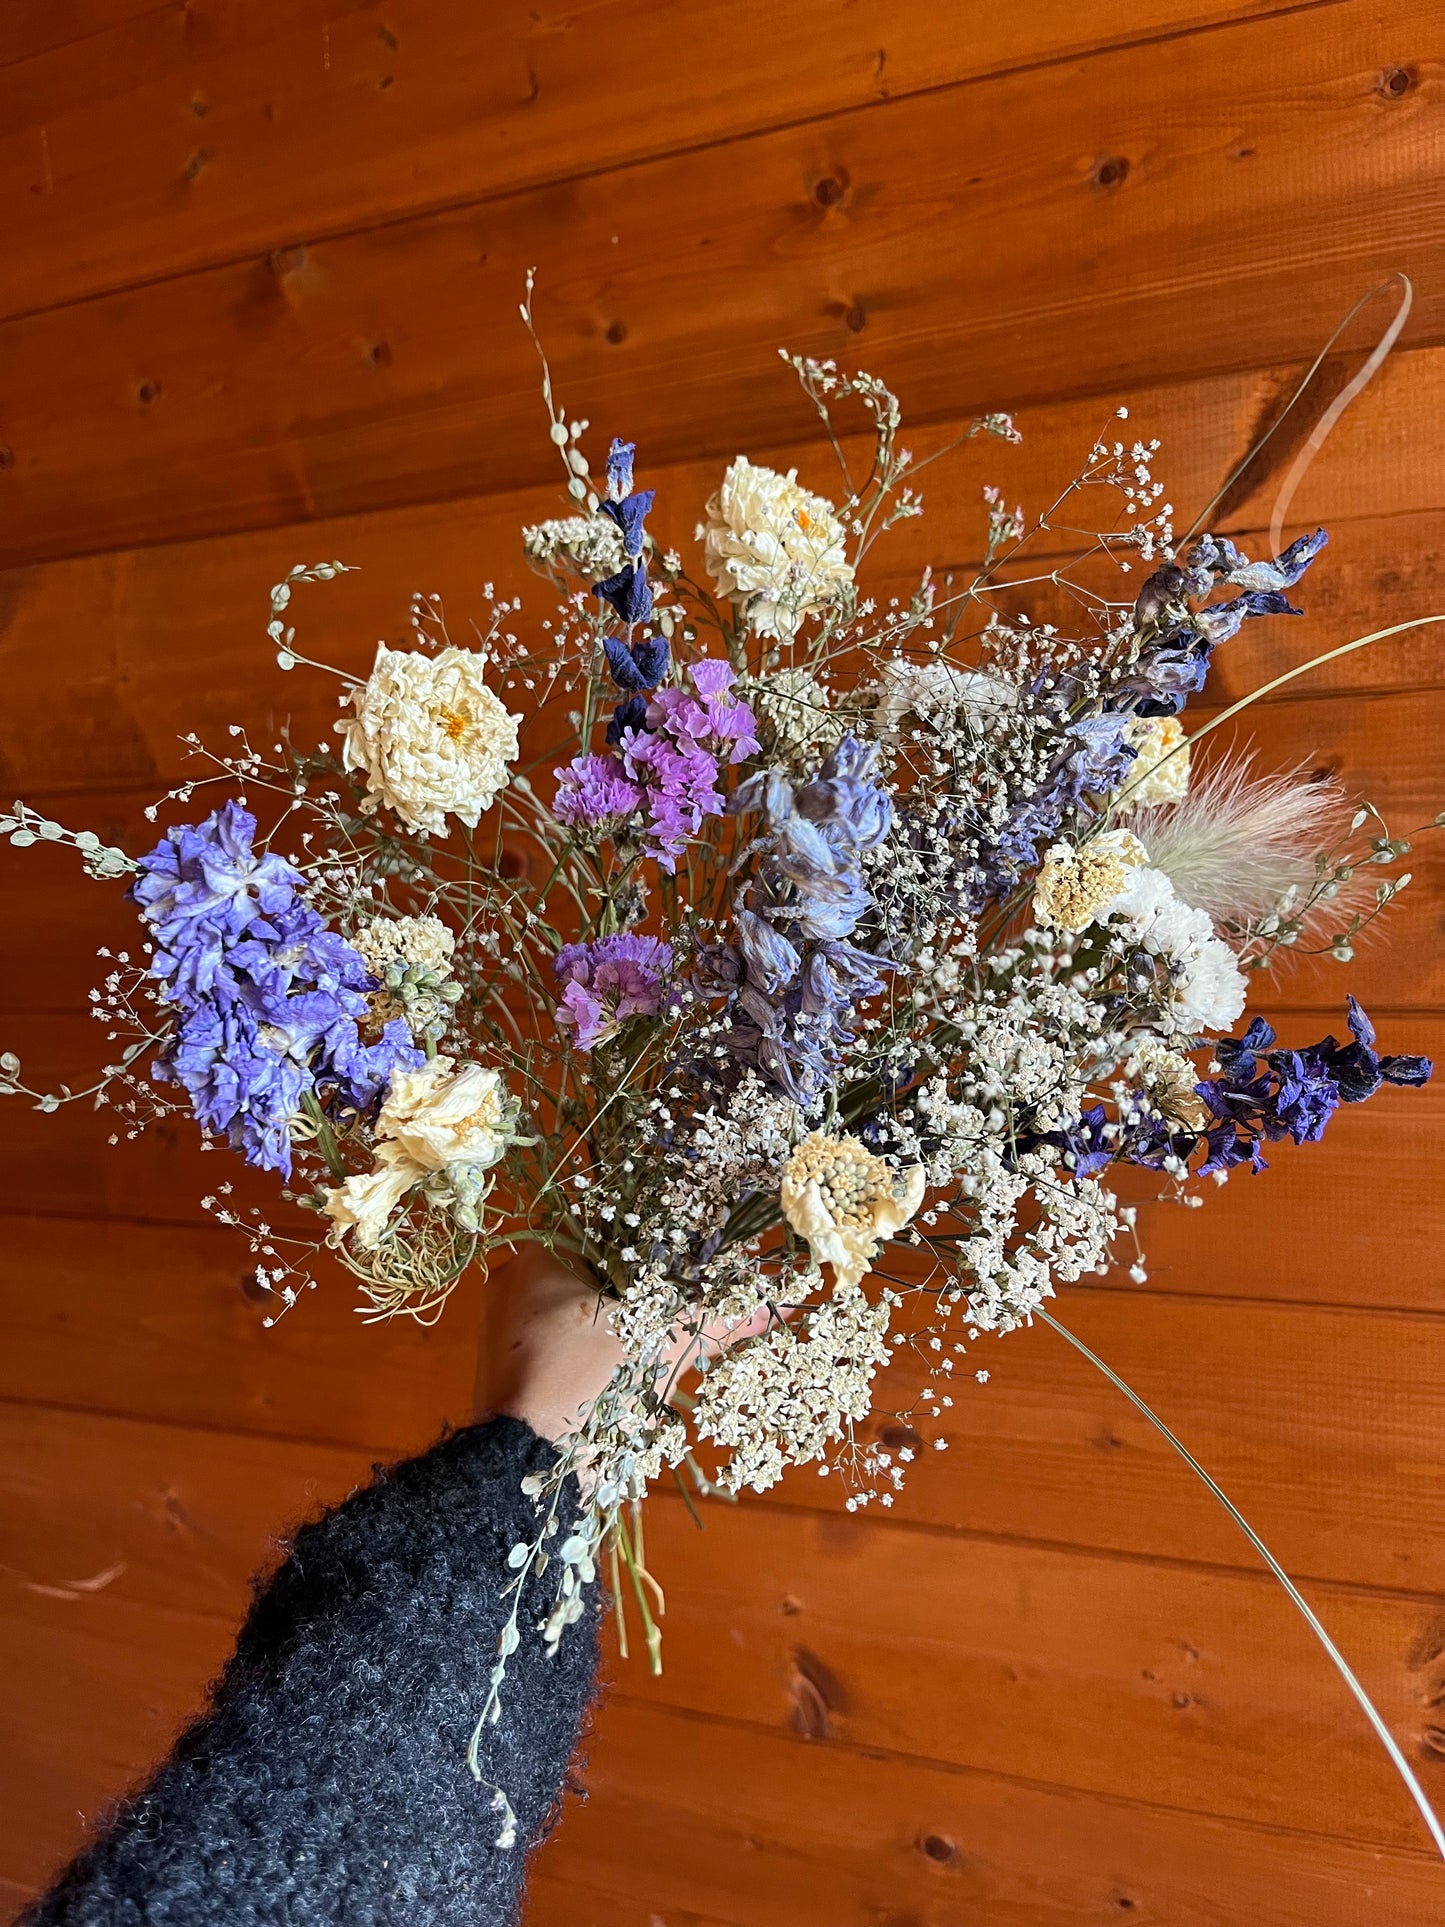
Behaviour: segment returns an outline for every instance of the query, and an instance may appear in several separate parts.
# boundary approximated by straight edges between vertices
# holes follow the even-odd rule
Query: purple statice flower
[[[726,801],[719,784],[720,765],[740,762],[758,750],[755,719],[746,704],[725,695],[735,677],[727,663],[707,658],[689,668],[693,689],[660,689],[647,704],[644,727],[622,726],[617,735],[626,774],[641,787],[647,812],[649,844],[660,866],[669,873],[706,818],[722,814]]]
[[[612,1037],[630,1016],[657,1016],[663,1005],[666,984],[673,965],[673,951],[667,942],[625,931],[586,943],[566,944],[554,960],[554,972],[565,986],[555,1014],[559,1027],[570,1032],[576,1049],[588,1050]]]
[[[1256,1172],[1266,1167],[1261,1143],[1288,1138],[1297,1144],[1318,1141],[1339,1105],[1365,1101],[1387,1083],[1418,1088],[1430,1079],[1433,1067],[1429,1059],[1413,1055],[1379,1056],[1374,1049],[1375,1029],[1353,996],[1348,1001],[1349,1044],[1339,1044],[1332,1035],[1301,1049],[1275,1049],[1276,1033],[1263,1018],[1255,1018],[1241,1039],[1221,1038],[1214,1047],[1220,1074],[1195,1086],[1214,1121],[1205,1134],[1209,1152],[1201,1171],[1227,1170],[1247,1161]]]
[[[554,816],[568,826],[612,834],[631,818],[642,802],[642,790],[627,774],[622,762],[616,756],[587,754],[575,758],[568,766],[553,771],[559,782],[552,806]]]
[[[151,971],[178,1017],[155,1074],[185,1087],[201,1125],[228,1140],[252,1163],[290,1175],[290,1126],[308,1093],[357,1112],[373,1104],[397,1067],[411,1068],[423,1061],[404,1022],[392,1021],[373,1045],[363,1044],[358,1027],[375,986],[360,955],[303,900],[303,875],[275,853],[254,853],[255,818],[231,801],[200,825],[175,827],[140,864],[131,893],[154,937]]]
[[[648,620],[652,611],[652,596],[643,558],[645,518],[654,501],[654,491],[633,491],[633,455],[635,445],[613,439],[607,463],[607,496],[598,504],[598,512],[612,521],[621,533],[626,561],[617,573],[594,586],[594,594],[610,605],[628,625]]]

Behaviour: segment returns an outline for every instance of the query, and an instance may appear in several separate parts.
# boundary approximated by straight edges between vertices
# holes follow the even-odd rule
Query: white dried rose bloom
[[[925,1187],[924,1167],[917,1164],[898,1174],[852,1134],[831,1135],[815,1130],[798,1144],[783,1169],[780,1191],[781,1208],[789,1225],[806,1239],[815,1260],[831,1264],[837,1285],[857,1286],[868,1271],[880,1244],[906,1226],[921,1204]]]
[[[739,456],[727,470],[721,485],[707,505],[706,521],[697,531],[704,543],[705,563],[719,595],[738,604],[757,634],[791,639],[805,615],[829,605],[852,584],[853,571],[845,553],[844,532],[831,503],[799,486],[794,469],[784,475]]]
[[[1120,788],[1123,808],[1131,809],[1179,803],[1189,794],[1190,750],[1182,723],[1175,717],[1164,717],[1134,718],[1125,730],[1125,740],[1137,750],[1137,756]]]
[[[1033,905],[1035,918],[1043,925],[1077,933],[1106,913],[1126,889],[1131,871],[1147,863],[1147,852],[1137,838],[1124,829],[1102,833],[1077,847],[1060,841],[1049,849],[1036,881]]]
[[[411,830],[446,836],[449,815],[472,829],[509,779],[508,763],[518,755],[517,719],[485,683],[483,658],[473,652],[447,646],[433,655],[417,651],[398,651],[379,643],[371,678],[352,692],[357,717],[336,726],[344,735],[344,766],[363,771],[370,794],[362,808],[386,804]]]
[[[396,1070],[374,1127],[378,1143],[374,1171],[348,1178],[344,1184],[326,1193],[324,1209],[333,1222],[333,1238],[354,1229],[358,1245],[374,1249],[390,1216],[407,1192],[431,1174],[461,1166],[485,1170],[500,1160],[516,1133],[516,1107],[496,1070],[468,1063],[457,1068],[453,1059],[441,1053],[413,1070]]]

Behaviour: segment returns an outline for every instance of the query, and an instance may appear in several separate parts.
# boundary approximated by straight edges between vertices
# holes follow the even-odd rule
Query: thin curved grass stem
[[[1041,1306],[1034,1314],[1062,1337],[1110,1381],[1148,1421],[1221,1504],[1259,1554],[1305,1620],[1361,1708],[1411,1796],[1440,1855],[1445,1862],[1445,1832],[1415,1774],[1385,1722],[1312,1608],[1262,1539],[1223,1490],[1175,1434],[1110,1366]]]

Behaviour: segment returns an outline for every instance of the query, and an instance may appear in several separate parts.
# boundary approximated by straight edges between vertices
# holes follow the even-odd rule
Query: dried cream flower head
[[[781,1207],[788,1224],[807,1240],[815,1261],[831,1263],[837,1285],[856,1286],[868,1272],[880,1243],[896,1234],[912,1218],[924,1198],[925,1172],[920,1164],[899,1173],[851,1134],[833,1136],[814,1130],[797,1145],[783,1169],[780,1192]]]
[[[1131,809],[1173,804],[1183,801],[1189,792],[1190,752],[1183,726],[1177,717],[1135,717],[1126,729],[1125,740],[1137,750],[1137,756],[1120,788],[1123,809]]]
[[[874,732],[883,740],[894,734],[909,714],[939,730],[954,722],[961,712],[969,727],[977,734],[1018,705],[1019,689],[991,671],[957,666],[942,660],[914,661],[898,656],[882,662],[879,682],[874,687]]]
[[[750,681],[744,693],[756,717],[768,727],[774,752],[781,757],[812,749],[822,755],[837,746],[846,728],[846,719],[831,708],[829,691],[809,671],[800,667],[787,667]]]
[[[359,928],[352,942],[374,976],[383,978],[390,964],[419,965],[442,977],[450,975],[455,949],[455,935],[440,919],[432,915],[372,918]]]
[[[1148,863],[1146,848],[1127,830],[1105,832],[1077,848],[1061,841],[1051,847],[1039,872],[1034,895],[1033,913],[1040,924],[1078,933],[1108,910],[1127,888],[1131,871]]]
[[[363,807],[373,809],[384,802],[411,830],[446,836],[448,815],[473,828],[509,779],[508,764],[518,753],[517,721],[484,681],[484,662],[477,653],[448,646],[433,655],[417,651],[397,651],[380,643],[370,680],[353,691],[356,718],[336,726],[345,737],[343,757],[346,767],[364,771],[370,795]]]
[[[621,571],[627,559],[623,534],[615,522],[600,514],[570,516],[551,520],[523,529],[523,549],[529,560],[544,567],[551,567],[594,584]]]
[[[353,1229],[360,1247],[374,1249],[392,1212],[410,1189],[434,1173],[465,1166],[475,1171],[488,1169],[501,1158],[516,1134],[517,1111],[497,1071],[471,1063],[457,1068],[454,1059],[440,1054],[414,1070],[395,1072],[374,1129],[380,1141],[374,1171],[350,1178],[326,1194],[324,1210],[333,1219],[333,1238]]]
[[[1200,1075],[1190,1059],[1156,1038],[1145,1038],[1135,1045],[1125,1066],[1125,1074],[1143,1093],[1162,1116],[1193,1131],[1202,1131],[1212,1122],[1211,1115],[1195,1089]]]
[[[705,545],[705,563],[719,595],[739,604],[753,629],[761,635],[790,639],[807,613],[830,605],[852,584],[853,572],[845,553],[844,532],[830,502],[801,488],[792,469],[785,476],[740,456],[730,466],[706,509],[707,522],[697,530]]]

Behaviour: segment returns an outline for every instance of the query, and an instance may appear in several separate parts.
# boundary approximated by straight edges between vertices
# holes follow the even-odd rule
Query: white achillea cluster
[[[1147,863],[1147,850],[1129,831],[1119,830],[1102,833],[1080,847],[1064,842],[1055,843],[1047,853],[1036,882],[1033,899],[1034,915],[1041,924],[1077,934],[1105,913],[1124,893],[1131,871]]]
[[[805,668],[781,668],[751,683],[745,692],[754,712],[767,731],[772,754],[782,760],[803,755],[819,760],[839,743],[848,726],[848,718],[832,708],[830,692]]]
[[[431,655],[418,650],[396,651],[380,643],[371,677],[352,692],[356,718],[335,725],[344,737],[344,766],[364,773],[368,795],[362,807],[371,811],[384,804],[411,830],[446,837],[451,816],[472,829],[510,778],[509,764],[518,756],[517,717],[507,710],[485,680],[485,659],[479,653],[448,646]]]
[[[531,562],[545,568],[549,567],[592,583],[611,577],[621,569],[626,559],[622,533],[615,523],[603,514],[557,518],[523,530],[523,551]]]
[[[1160,1115],[1191,1130],[1204,1130],[1211,1121],[1210,1114],[1195,1090],[1200,1075],[1190,1059],[1154,1038],[1146,1036],[1135,1044],[1123,1068],[1124,1076]]]
[[[792,638],[806,616],[835,604],[852,586],[853,570],[845,547],[845,533],[829,501],[802,488],[793,469],[784,475],[739,456],[729,467],[697,531],[718,596],[739,604],[750,627],[761,637]]]
[[[888,1359],[889,1299],[871,1302],[857,1284],[839,1283],[830,1299],[807,1314],[801,1332],[788,1325],[775,1325],[761,1338],[725,1355],[704,1374],[698,1390],[695,1420],[699,1436],[728,1449],[730,1455],[718,1481],[726,1491],[765,1490],[777,1482],[787,1464],[804,1464],[822,1457],[871,1410],[873,1378]]]
[[[383,979],[389,966],[416,965],[443,978],[451,974],[457,940],[453,933],[437,916],[374,917],[363,922],[352,940],[373,975]]]

